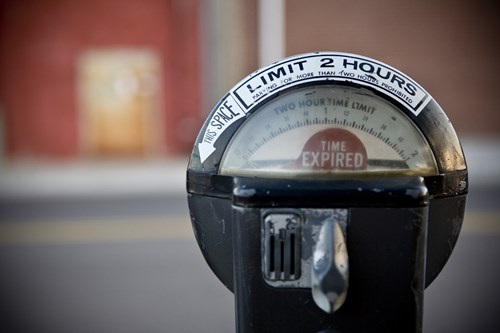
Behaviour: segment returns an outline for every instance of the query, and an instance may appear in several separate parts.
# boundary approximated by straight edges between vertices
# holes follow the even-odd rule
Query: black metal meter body
[[[421,332],[423,291],[439,273],[452,252],[461,228],[468,186],[466,162],[455,131],[441,108],[423,88],[403,73],[381,62],[354,54],[321,52],[294,56],[275,63],[248,76],[227,93],[210,113],[197,138],[187,171],[187,188],[191,218],[197,241],[208,264],[223,283],[235,293],[238,332]]]

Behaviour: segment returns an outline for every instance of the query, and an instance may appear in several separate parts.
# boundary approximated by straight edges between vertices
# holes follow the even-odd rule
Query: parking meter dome
[[[234,289],[233,258],[233,207],[235,183],[244,178],[258,179],[271,186],[276,182],[293,182],[321,187],[325,184],[348,180],[380,180],[381,186],[372,190],[384,191],[383,184],[402,177],[420,177],[428,190],[429,200],[429,214],[425,282],[427,286],[437,276],[450,256],[459,234],[463,218],[468,187],[467,168],[461,145],[449,120],[441,108],[427,91],[405,74],[379,61],[356,55],[344,53],[319,52],[294,56],[272,64],[251,74],[236,85],[223,97],[208,116],[195,142],[187,171],[187,187],[191,218],[197,241],[209,265],[222,282],[230,289]],[[309,206],[315,205],[304,198]]]

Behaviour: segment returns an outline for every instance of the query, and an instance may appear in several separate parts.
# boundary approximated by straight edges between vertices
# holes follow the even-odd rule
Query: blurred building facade
[[[201,103],[199,1],[134,0],[75,1],[71,0],[1,0],[0,5],[0,106],[3,120],[4,152],[8,158],[67,158],[119,156],[142,156],[172,154],[185,151],[191,147],[201,119],[200,108]]]
[[[258,68],[258,0],[43,0],[0,0],[0,142],[3,146],[4,159],[31,158],[79,159],[162,156],[188,153],[204,118],[218,99],[240,79]],[[365,2],[318,0],[285,0],[283,7],[286,25],[284,56],[311,51],[328,50],[358,53],[378,59],[404,71],[429,91],[446,111],[460,135],[498,135],[500,131],[500,114],[496,101],[497,79],[500,74],[499,56],[500,44],[495,1],[484,1],[481,6],[469,1],[434,1],[404,2],[393,0]]]

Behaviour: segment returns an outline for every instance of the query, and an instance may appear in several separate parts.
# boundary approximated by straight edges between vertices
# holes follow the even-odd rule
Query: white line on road
[[[133,218],[88,220],[34,221],[16,221],[0,223],[0,245],[17,244],[77,244],[100,243],[132,241],[163,240],[194,240],[194,234],[188,217],[164,217]],[[466,212],[462,233],[467,234],[500,234],[500,212]]]
[[[177,218],[165,217],[163,218],[148,218],[142,219],[138,218],[118,219],[85,220],[63,221],[21,221],[0,223],[0,244],[47,244],[70,243],[95,243],[129,241],[184,239],[194,239],[194,237],[189,218]]]

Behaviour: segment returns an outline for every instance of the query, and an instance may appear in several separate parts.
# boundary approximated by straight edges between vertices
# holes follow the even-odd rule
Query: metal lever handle
[[[347,209],[336,209],[334,215],[325,220],[320,231],[318,241],[314,249],[312,271],[312,293],[315,303],[323,310],[328,313],[332,313],[341,307],[346,299],[349,279],[348,256],[344,232],[346,229]]]

